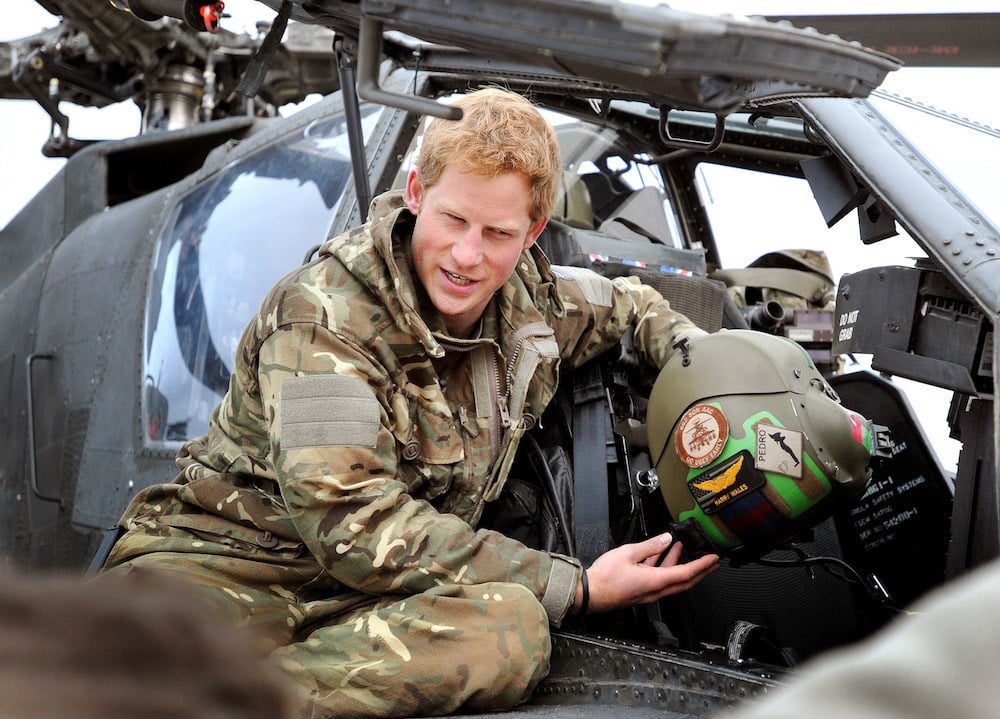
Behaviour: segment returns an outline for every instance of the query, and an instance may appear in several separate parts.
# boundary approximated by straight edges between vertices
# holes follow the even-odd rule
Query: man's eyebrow
[[[485,227],[490,230],[516,234],[520,232],[520,227],[514,219],[509,222],[486,223]],[[460,217],[464,219],[467,216],[459,209],[450,204],[446,199],[440,199],[435,202],[433,206],[436,211]]]
[[[487,228],[494,231],[503,232],[511,234],[517,234],[520,228],[513,224],[509,225],[505,224],[488,224]]]

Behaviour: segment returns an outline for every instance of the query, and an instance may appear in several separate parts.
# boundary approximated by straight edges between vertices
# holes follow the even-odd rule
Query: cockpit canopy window
[[[239,340],[266,293],[280,277],[302,263],[307,254],[326,239],[335,212],[352,172],[343,115],[320,119],[224,169],[207,184],[200,185],[180,203],[177,213],[161,234],[153,262],[146,317],[143,405],[145,443],[150,447],[174,444],[207,432],[209,415],[228,387]],[[380,106],[362,107],[364,132],[368,136],[381,112]]]

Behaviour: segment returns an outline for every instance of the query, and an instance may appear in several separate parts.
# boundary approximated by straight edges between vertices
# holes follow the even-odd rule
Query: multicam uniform
[[[314,716],[384,716],[503,708],[522,702],[549,667],[549,623],[558,626],[571,606],[581,570],[575,559],[533,550],[496,532],[474,529],[486,503],[498,495],[519,440],[554,395],[560,366],[577,366],[614,345],[631,325],[638,351],[654,368],[664,364],[680,334],[702,333],[652,290],[630,279],[610,281],[585,270],[553,268],[535,248],[523,254],[516,271],[484,315],[477,339],[451,339],[414,279],[408,254],[413,219],[396,191],[375,199],[369,224],[327,242],[316,261],[290,274],[273,289],[242,339],[228,392],[216,409],[206,436],[188,442],[177,455],[181,473],[173,483],[150,487],[134,499],[121,520],[128,530],[114,548],[106,567],[163,569],[195,578],[240,620],[266,628],[286,669],[308,690]]]

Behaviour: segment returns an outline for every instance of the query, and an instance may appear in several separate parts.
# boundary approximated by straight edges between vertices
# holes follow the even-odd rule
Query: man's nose
[[[481,263],[483,258],[483,234],[481,228],[469,227],[462,234],[452,247],[452,253],[455,260],[460,266],[467,267],[475,266]]]

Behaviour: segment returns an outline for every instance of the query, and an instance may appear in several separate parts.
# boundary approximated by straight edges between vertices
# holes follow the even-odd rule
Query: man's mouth
[[[458,275],[446,270],[443,271],[449,279],[456,284],[461,285],[469,285],[472,281],[465,277],[460,275]]]

